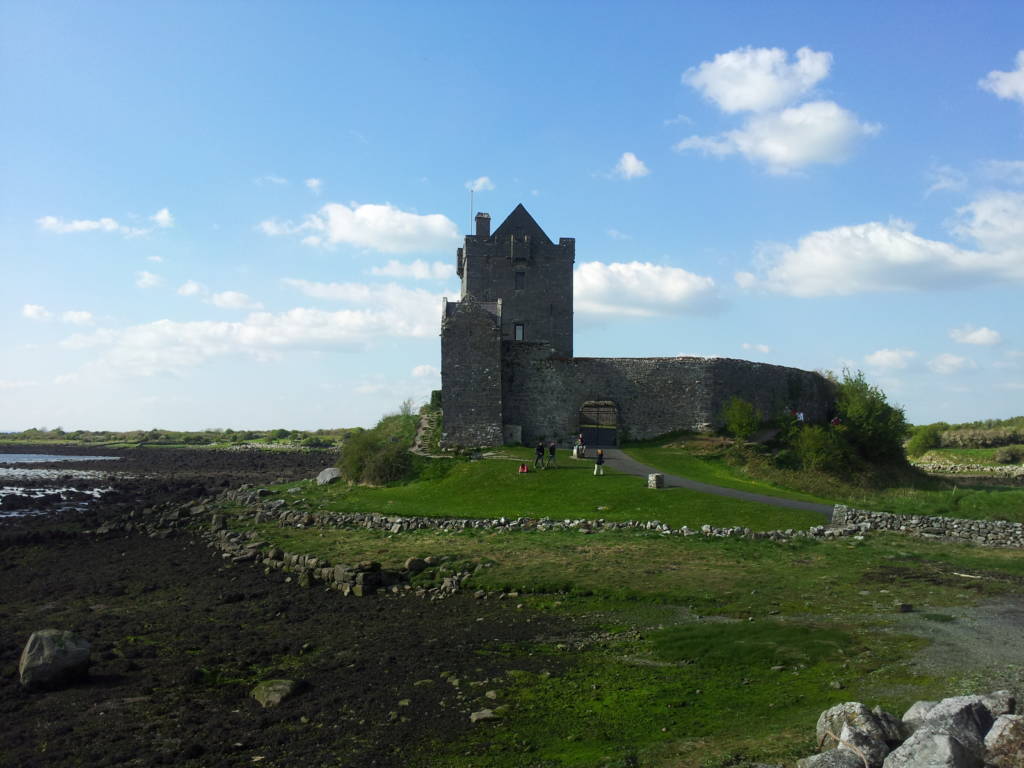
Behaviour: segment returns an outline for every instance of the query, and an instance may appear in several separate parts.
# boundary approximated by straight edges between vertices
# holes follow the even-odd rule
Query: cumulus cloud
[[[789,104],[806,93],[829,74],[832,60],[831,53],[814,51],[804,46],[796,52],[796,62],[789,63],[786,50],[775,48],[761,48],[745,47],[721,54],[683,73],[682,80],[727,113],[746,111],[760,112]]]
[[[438,369],[431,365],[418,365],[413,368],[411,373],[414,378],[426,378],[437,377],[440,373]]]
[[[929,184],[924,195],[928,196],[935,192],[944,191],[957,191],[963,189],[967,183],[967,178],[962,172],[948,165],[943,165],[935,167],[928,172],[927,177]]]
[[[1001,340],[1001,333],[987,327],[976,328],[970,325],[965,325],[964,327],[951,329],[949,334],[951,339],[957,342],[962,343],[983,346],[992,346],[998,344]]]
[[[757,273],[746,271],[735,274],[736,282],[743,288],[759,287],[771,291],[802,297],[852,294],[871,291],[897,291],[955,287],[1001,280],[1024,281],[1024,195],[993,193],[957,210],[959,218],[953,229],[956,234],[976,242],[978,249],[962,248],[949,242],[924,238],[915,234],[911,224],[895,219],[886,223],[874,222],[814,232],[800,239],[796,246],[764,245],[757,254]]]
[[[409,289],[393,283],[374,285],[359,283],[324,283],[286,277],[284,284],[301,291],[304,295],[318,299],[343,302],[360,307],[366,307],[388,316],[395,323],[396,335],[405,336],[426,336],[438,333],[442,295],[419,289]]]
[[[1018,68],[1007,72],[996,70],[991,71],[983,78],[978,83],[981,88],[992,93],[1001,99],[1018,101],[1024,104],[1024,49],[1017,53],[1015,61]]]
[[[205,288],[199,283],[193,280],[188,280],[177,289],[177,293],[182,296],[194,296],[199,294],[205,292]]]
[[[879,125],[859,122],[855,115],[831,101],[819,101],[751,117],[742,129],[733,130],[716,137],[692,136],[675,144],[676,151],[695,150],[718,156],[740,154],[753,163],[763,164],[770,173],[783,175],[816,163],[836,164],[846,160],[861,137],[875,135],[880,129]]]
[[[613,171],[613,175],[627,180],[644,176],[649,175],[650,171],[642,160],[640,160],[633,152],[625,152],[619,159]]]
[[[476,192],[494,190],[495,186],[491,179],[487,176],[481,176],[474,180],[465,182],[466,189]]]
[[[88,232],[114,232],[119,233],[126,237],[136,237],[149,234],[153,229],[140,228],[119,223],[115,218],[105,217],[97,219],[75,219],[67,221],[60,217],[49,215],[37,219],[36,223],[44,231],[60,234],[68,234]],[[163,228],[172,226],[174,219],[168,208],[164,208],[149,218],[158,226]]]
[[[234,291],[225,291],[211,295],[210,302],[215,306],[219,308],[230,309],[258,309],[263,308],[261,304],[253,300],[245,293]]]
[[[306,187],[316,194],[318,194],[321,192],[323,185],[323,180],[316,178],[309,178],[304,181]]]
[[[162,228],[168,228],[174,226],[174,218],[169,209],[165,207],[149,218],[159,227]]]
[[[159,275],[146,271],[140,271],[136,273],[136,278],[135,283],[137,287],[145,289],[154,287],[162,283],[162,279]]]
[[[677,143],[674,148],[680,152],[692,150],[716,156],[741,155],[751,162],[762,165],[772,174],[786,174],[815,163],[838,163],[846,160],[860,138],[878,133],[880,125],[859,122],[855,115],[834,102],[819,100],[792,106],[830,73],[831,53],[814,51],[806,47],[798,50],[795,62],[790,62],[785,50],[747,47],[724,53],[684,73],[683,82],[696,89],[726,113],[750,112],[742,127],[716,136],[693,135]]]
[[[952,375],[968,369],[976,367],[975,363],[971,360],[967,358],[947,353],[942,353],[928,362],[928,367],[934,372],[941,375]]]
[[[408,278],[420,280],[432,279],[437,280],[449,279],[455,275],[455,267],[448,263],[437,261],[430,263],[417,259],[412,262],[406,263],[395,260],[390,260],[382,267],[372,267],[370,271],[372,275],[402,278]]]
[[[29,319],[36,320],[44,320],[49,318],[51,314],[43,305],[25,304],[22,308],[22,316]]]
[[[865,356],[865,362],[873,368],[884,370],[894,370],[907,368],[910,363],[917,355],[916,351],[905,349],[880,349]]]
[[[389,204],[345,204],[329,203],[314,214],[308,214],[299,225],[289,221],[265,220],[258,225],[258,229],[268,236],[301,235],[303,243],[314,246],[344,244],[390,253],[437,250],[448,248],[458,242],[458,231],[455,223],[442,214],[421,215],[402,211]]]
[[[617,263],[586,262],[578,266],[574,273],[574,301],[576,311],[584,314],[647,317],[688,312],[709,312],[717,308],[720,300],[713,278],[700,276],[679,268],[639,262]]]
[[[92,313],[88,311],[80,311],[70,310],[62,313],[61,318],[65,323],[77,325],[89,325],[93,323],[94,319]]]
[[[769,345],[744,342],[740,345],[742,349],[748,351],[755,351],[763,354],[767,354],[771,352],[771,348]]]
[[[156,263],[162,263],[164,260],[162,256],[156,255],[147,256],[147,260]]]
[[[289,183],[287,179],[276,175],[271,174],[269,175],[264,175],[253,180],[258,185],[270,184],[275,185],[286,185]]]

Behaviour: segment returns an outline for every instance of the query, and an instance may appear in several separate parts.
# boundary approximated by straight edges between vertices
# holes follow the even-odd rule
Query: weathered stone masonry
[[[575,257],[575,241],[567,237],[554,244],[520,204],[491,236],[489,215],[479,214],[476,231],[458,252],[458,270],[463,283],[460,302],[446,302],[442,314],[442,396],[444,445],[491,446],[504,442],[565,441],[580,431],[580,412],[585,403],[605,403],[616,415],[616,439],[643,439],[678,430],[708,430],[721,426],[723,405],[734,395],[750,401],[768,416],[786,409],[802,410],[810,423],[827,420],[833,398],[830,383],[819,374],[787,367],[723,358],[576,358],[572,356],[572,267]]]

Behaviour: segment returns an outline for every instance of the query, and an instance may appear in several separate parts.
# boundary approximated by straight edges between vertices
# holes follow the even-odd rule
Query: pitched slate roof
[[[506,239],[513,234],[529,234],[532,240],[549,244],[553,243],[521,203],[515,208],[492,235],[496,239]]]

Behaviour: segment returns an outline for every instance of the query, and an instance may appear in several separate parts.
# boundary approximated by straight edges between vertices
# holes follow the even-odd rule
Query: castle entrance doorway
[[[583,404],[579,413],[579,430],[587,447],[615,447],[617,443],[618,420],[617,413],[617,408],[612,401],[588,401]]]

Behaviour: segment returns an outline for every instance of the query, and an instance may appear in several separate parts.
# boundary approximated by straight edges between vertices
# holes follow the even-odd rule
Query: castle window
[[[523,323],[514,323],[514,340],[519,341],[525,341],[525,327]]]
[[[514,286],[515,290],[523,290],[525,287],[525,272],[519,271],[514,272]]]

